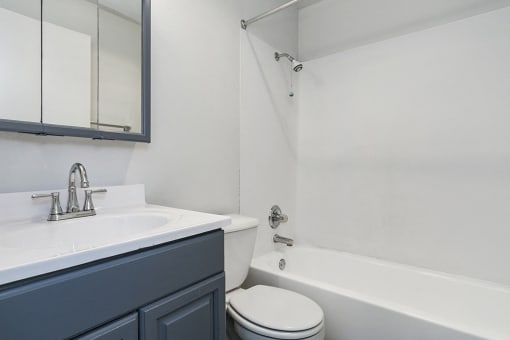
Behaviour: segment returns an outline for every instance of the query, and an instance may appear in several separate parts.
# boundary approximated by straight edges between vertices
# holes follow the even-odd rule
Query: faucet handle
[[[95,190],[85,190],[85,200],[83,208],[83,211],[90,211],[95,209],[92,199],[92,194],[97,193],[103,193],[107,192],[107,189],[97,189]]]
[[[31,195],[31,198],[34,199],[42,198],[51,197],[52,201],[50,211],[48,218],[49,221],[52,216],[61,215],[63,214],[59,198],[59,192],[51,192],[53,193],[45,194],[35,194]]]
[[[274,205],[271,209],[269,217],[269,223],[271,227],[271,228],[275,229],[276,228],[281,224],[279,223],[285,223],[288,221],[288,217],[285,213],[284,215],[278,205]]]

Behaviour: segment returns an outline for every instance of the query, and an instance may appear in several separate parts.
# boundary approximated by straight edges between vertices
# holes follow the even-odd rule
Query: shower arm
[[[274,57],[275,55],[275,60],[278,61],[281,57],[285,57],[291,62],[295,60],[295,58],[289,54],[287,53],[281,53],[275,52]]]
[[[286,3],[279,6],[271,10],[265,12],[259,15],[247,20],[242,19],[241,21],[241,25],[242,29],[246,30],[248,26],[266,17],[281,11],[293,5],[294,4],[299,2],[301,0],[291,0]]]

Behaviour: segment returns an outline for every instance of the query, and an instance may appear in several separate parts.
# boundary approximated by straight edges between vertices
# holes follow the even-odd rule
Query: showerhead
[[[296,72],[300,72],[303,68],[303,64],[294,59],[292,62],[293,70]]]
[[[303,68],[303,64],[295,59],[295,58],[287,53],[281,53],[275,52],[274,56],[276,61],[279,61],[281,57],[285,57],[290,61],[292,65],[292,69],[296,72],[298,72],[302,70]]]

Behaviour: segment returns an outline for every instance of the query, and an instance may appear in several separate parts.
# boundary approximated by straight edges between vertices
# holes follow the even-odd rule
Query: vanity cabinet
[[[225,340],[225,285],[223,261],[223,231],[217,230],[211,232],[91,263],[49,274],[5,285],[0,287],[0,339],[78,339],[82,340],[181,339]]]
[[[82,336],[75,338],[75,340],[114,340],[112,339],[121,340],[138,340],[138,313],[134,313],[121,319],[101,327]]]
[[[225,304],[221,302],[222,290],[224,290],[224,282],[223,277],[215,277],[199,283],[178,293],[165,298],[145,307],[140,310],[140,340],[163,339],[174,339],[176,335],[181,334],[185,335],[182,339],[212,340],[221,339],[219,330],[225,326],[220,327],[223,320],[217,312],[219,309],[224,316]]]

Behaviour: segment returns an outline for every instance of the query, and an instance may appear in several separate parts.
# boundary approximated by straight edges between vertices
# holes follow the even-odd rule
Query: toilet
[[[230,215],[232,221],[231,225],[224,228],[225,238],[226,311],[227,315],[227,331],[229,340],[297,339],[318,340],[324,340],[324,314],[319,305],[309,298],[295,292],[271,286],[259,285],[246,289],[240,288],[248,273],[253,253],[257,233],[258,219],[237,215]]]

